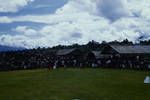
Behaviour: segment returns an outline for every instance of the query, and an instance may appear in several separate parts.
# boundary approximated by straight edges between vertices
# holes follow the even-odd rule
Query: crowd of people
[[[0,55],[0,70],[12,70],[27,69],[43,68],[46,68],[51,65],[54,59],[55,59],[54,56],[51,56],[51,53],[48,53],[44,51],[28,50],[24,50],[26,51],[8,52],[1,52]]]
[[[124,68],[129,69],[133,69],[146,70],[150,70],[150,67],[149,66],[150,62],[149,61],[144,59],[145,58],[140,59],[136,57],[138,56],[126,57],[115,57],[115,56],[111,58],[104,61],[103,61],[102,65],[103,64],[102,66],[112,68],[121,68],[126,69]]]
[[[141,59],[137,57],[128,58],[114,57],[110,57],[106,59],[105,58],[101,59],[93,59],[89,60],[85,59],[81,59],[66,57],[57,57],[54,52],[49,52],[42,50],[24,50],[26,51],[2,52],[0,54],[0,71],[13,70],[29,69],[44,68],[55,69],[61,67],[65,68],[68,67],[80,68],[87,67],[91,67],[95,68],[99,67],[108,68],[125,68],[143,69],[150,69],[149,62],[145,60]]]
[[[115,68],[130,69],[146,70],[150,70],[150,63],[149,61],[144,59],[144,58],[139,59],[139,58],[136,57],[138,56],[128,57],[121,57],[113,56],[108,58],[94,59],[85,59],[81,60],[73,59],[67,59],[61,58],[63,59],[57,59],[54,64],[54,69],[58,68],[59,67],[65,67],[63,68],[69,67],[82,68],[86,67],[99,68],[99,67],[104,68]]]

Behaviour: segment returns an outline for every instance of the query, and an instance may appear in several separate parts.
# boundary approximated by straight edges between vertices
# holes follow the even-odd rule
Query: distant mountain
[[[12,51],[23,50],[26,48],[18,47],[14,47],[8,46],[0,45],[0,52]]]

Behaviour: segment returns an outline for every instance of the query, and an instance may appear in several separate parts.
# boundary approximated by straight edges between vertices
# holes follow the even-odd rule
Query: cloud
[[[114,2],[113,0],[69,0],[67,4],[66,4],[62,7],[57,9],[55,13],[55,14],[44,15],[38,16],[31,15],[21,16],[13,18],[10,18],[14,21],[26,21],[37,22],[50,23],[54,23],[52,22],[56,21],[58,22],[67,20],[76,19],[84,16],[80,16],[82,15],[86,16],[85,17],[90,15],[94,15],[96,16],[108,18],[110,20],[115,20],[122,17],[128,16],[130,15],[128,9],[126,7],[126,0],[116,0],[114,5],[113,1]],[[85,14],[86,14],[87,15],[83,15]]]
[[[92,14],[97,14],[97,15],[105,17],[113,21],[118,19],[122,17],[131,16],[131,14],[129,10],[126,6],[127,5],[127,1],[125,0],[115,0],[115,2],[114,4],[114,0],[85,0],[87,1],[83,0],[71,0],[65,5],[63,5],[65,6],[61,8],[56,11],[57,14],[62,14],[66,13],[64,14],[73,13],[84,12],[88,12]]]
[[[33,37],[38,36],[37,32],[38,33],[37,31],[26,26],[17,26],[19,27],[15,27],[17,28],[13,30],[19,34],[20,33],[26,36]]]
[[[35,1],[33,0],[0,0],[1,4],[0,2],[0,12],[17,12],[20,8],[25,6],[29,3]]]
[[[6,16],[2,16],[4,17],[0,17],[0,23],[12,23],[14,21],[12,19]]]
[[[122,17],[126,17],[131,16],[131,14],[129,10],[126,5],[127,5],[127,1],[125,0],[114,0],[116,1],[112,0],[97,0],[98,4],[97,2],[97,8],[99,13],[103,15],[105,17],[113,21],[118,19]]]
[[[19,26],[12,30],[18,34],[14,36],[10,35],[4,35],[0,36],[0,42],[3,43],[11,45],[13,44],[26,47],[31,48],[39,46],[43,47],[46,46],[46,47],[61,44],[69,45],[70,44],[77,43],[84,44],[91,40],[99,41],[100,42],[106,40],[104,41],[109,41],[118,40],[120,41],[127,38],[132,41],[136,41],[140,38],[138,37],[144,36],[144,39],[147,39],[150,35],[150,28],[149,30],[150,24],[150,8],[149,10],[150,5],[150,1],[146,0],[142,2],[138,0],[115,0],[115,4],[113,0],[70,0],[62,7],[57,9],[55,13],[54,14],[42,15],[31,15],[11,17],[5,17],[4,19],[9,21],[0,21],[0,22],[4,23],[4,22],[8,23],[9,22],[30,22],[45,23],[46,25],[39,29],[35,29],[27,26]]]

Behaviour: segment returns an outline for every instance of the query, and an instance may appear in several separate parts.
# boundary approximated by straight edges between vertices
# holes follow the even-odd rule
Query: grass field
[[[145,76],[150,75],[150,72],[143,71],[123,70],[101,69],[62,69],[52,70],[50,71],[45,69],[43,70],[30,70],[22,71],[4,72],[0,72],[0,100],[72,100],[76,99],[83,100],[150,100],[150,85],[148,84],[144,84],[143,81],[145,77]]]

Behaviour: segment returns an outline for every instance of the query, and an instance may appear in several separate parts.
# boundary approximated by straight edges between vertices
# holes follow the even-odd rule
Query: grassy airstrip
[[[41,69],[37,70],[28,70],[20,71],[4,72],[0,72],[0,100],[76,100],[74,99],[83,100],[149,100],[150,98],[150,85],[142,83],[145,77],[145,76],[150,75],[150,72],[146,71],[123,70],[103,69],[59,69],[48,71],[50,70],[45,69],[39,70]]]

